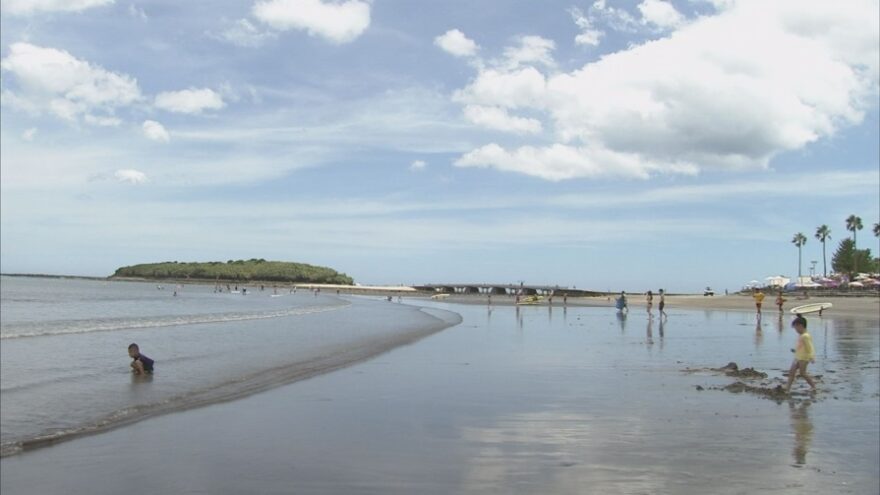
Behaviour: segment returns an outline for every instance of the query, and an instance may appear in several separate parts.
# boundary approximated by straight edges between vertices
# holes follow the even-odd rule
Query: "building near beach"
[[[780,288],[785,287],[789,282],[790,284],[790,279],[781,275],[776,276],[765,277],[766,286],[771,287],[776,287]]]

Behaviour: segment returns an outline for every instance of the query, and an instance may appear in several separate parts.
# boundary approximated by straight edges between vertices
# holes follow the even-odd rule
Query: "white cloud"
[[[478,48],[477,44],[472,40],[466,37],[462,32],[457,29],[452,29],[434,39],[434,44],[450,54],[459,57],[470,57],[476,55]]]
[[[199,89],[195,88],[190,88],[185,90],[170,92],[162,92],[155,97],[155,106],[161,109],[172,112],[191,114],[198,114],[205,110],[217,110],[223,108],[225,104],[220,94],[210,89],[206,88]]]
[[[511,116],[504,108],[475,105],[467,105],[464,110],[464,114],[467,119],[474,123],[488,128],[521,134],[532,133],[539,133],[542,129],[542,124],[538,119]]]
[[[142,21],[148,21],[149,19],[146,13],[143,8],[140,8],[133,4],[129,4],[128,12],[130,16],[141,20]]]
[[[276,33],[269,31],[262,31],[247,19],[240,19],[231,26],[218,35],[212,36],[218,39],[243,47],[258,47],[265,43],[266,41],[277,37]]]
[[[527,67],[512,71],[490,69],[482,70],[471,84],[454,94],[453,99],[462,103],[478,104],[508,108],[542,108],[546,101],[546,80],[544,74],[532,67]]]
[[[488,166],[554,180],[578,177],[620,176],[645,178],[659,173],[692,174],[706,168],[740,169],[766,167],[774,156],[832,135],[840,128],[860,122],[866,110],[876,103],[880,57],[880,35],[877,30],[878,4],[867,0],[831,3],[788,0],[769,3],[753,0],[744,0],[715,16],[700,18],[684,25],[668,37],[613,53],[572,72],[544,74],[533,66],[511,70],[499,67],[480,69],[472,82],[454,94],[453,99],[469,107],[494,107],[508,110],[527,109],[556,135],[556,144],[505,148],[493,143],[461,156],[457,166]],[[485,118],[481,123],[492,128],[492,119]]]
[[[143,132],[146,137],[151,140],[161,142],[170,142],[170,136],[166,129],[158,122],[150,120],[143,121],[142,128]]]
[[[264,0],[256,3],[252,9],[254,17],[273,28],[281,31],[292,29],[304,30],[313,36],[320,36],[334,43],[348,43],[359,37],[370,25],[370,3],[359,0],[349,0],[342,2],[315,0]]]
[[[29,128],[22,133],[22,138],[26,141],[32,141],[34,138],[37,132],[37,128]]]
[[[4,0],[2,3],[2,11],[12,14],[23,15],[27,15],[42,12],[75,12],[85,10],[90,8],[113,4],[115,0]]]
[[[677,11],[671,3],[663,0],[645,0],[637,6],[642,15],[642,23],[647,24],[654,25],[661,29],[672,29],[677,27],[684,23],[685,19],[683,15]]]
[[[15,91],[4,90],[3,103],[34,113],[48,112],[69,121],[75,121],[82,117],[85,122],[98,125],[118,125],[119,121],[113,115],[115,108],[127,106],[141,99],[141,94],[135,79],[127,75],[111,72],[74,57],[66,51],[36,46],[25,42],[11,44],[9,55],[0,62],[0,67],[13,75],[18,87]]]
[[[581,33],[576,36],[575,43],[581,45],[598,46],[604,34],[604,32],[594,27],[593,23],[589,17],[585,16],[581,10],[577,8],[571,8],[569,12],[571,15],[576,25],[581,29]]]
[[[427,168],[427,164],[425,161],[421,160],[416,160],[411,163],[409,167],[411,171],[421,171]]]
[[[551,53],[555,48],[555,43],[551,40],[536,36],[524,36],[519,39],[519,46],[507,47],[504,52],[504,59],[498,65],[502,66],[508,69],[515,69],[525,65],[543,65],[552,68],[555,64]]]
[[[114,177],[120,182],[128,183],[133,184],[140,184],[145,182],[148,180],[146,175],[142,172],[132,169],[119,169],[114,173]]]
[[[596,21],[602,21],[614,30],[625,32],[634,32],[638,30],[639,24],[637,20],[629,13],[625,10],[608,6],[604,0],[596,0],[589,10],[591,17]]]

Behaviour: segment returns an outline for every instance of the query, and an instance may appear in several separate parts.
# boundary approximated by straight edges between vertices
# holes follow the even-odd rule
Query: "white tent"
[[[785,287],[790,281],[790,279],[781,275],[777,275],[779,276],[774,276],[766,277],[765,280],[768,286],[775,287]]]

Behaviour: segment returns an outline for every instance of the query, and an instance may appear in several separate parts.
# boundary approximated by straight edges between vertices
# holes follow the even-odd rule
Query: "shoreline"
[[[789,310],[800,305],[821,302],[831,302],[834,306],[823,313],[822,318],[850,318],[880,321],[880,297],[812,297],[805,300],[787,299],[784,305],[783,317],[793,317]],[[743,295],[711,296],[693,295],[675,295],[666,297],[666,311],[678,309],[715,311],[755,312],[755,306],[751,296]],[[614,309],[615,297],[568,297],[567,305],[563,303],[563,298],[556,296],[551,306],[546,297],[537,304],[528,306],[549,308],[578,307],[606,307],[610,310]],[[455,294],[443,299],[441,302],[471,305],[488,305],[488,298],[484,295],[473,295]],[[628,296],[627,300],[631,315],[645,310],[646,303],[642,294]],[[515,298],[511,296],[493,296],[490,303],[494,306],[515,306]],[[769,296],[763,304],[763,313],[765,317],[774,317],[780,314]],[[654,313],[658,313],[659,298],[655,296],[653,309]]]
[[[880,292],[872,291],[849,296],[824,296],[815,294],[805,300],[792,293],[787,294],[783,316],[791,316],[790,309],[799,305],[820,302],[831,302],[834,306],[821,316],[832,318],[851,318],[880,321]],[[432,294],[409,286],[346,285],[336,284],[264,281],[230,281],[222,280],[221,284],[236,284],[244,286],[260,286],[309,290],[316,289],[336,291],[338,295],[403,296],[430,301]],[[700,294],[670,294],[666,296],[667,308],[693,309],[745,312],[755,312],[755,305],[750,295],[734,293],[729,295],[704,296]],[[94,277],[40,274],[0,274],[1,276],[131,282],[167,284],[188,284],[206,286],[215,285],[218,281],[203,279],[153,279],[137,277]],[[566,305],[573,307],[603,307],[614,308],[615,294],[600,296],[570,296]],[[443,302],[470,305],[488,305],[487,294],[450,294],[438,302]],[[779,316],[772,292],[765,292],[767,296],[763,306],[765,316]],[[644,294],[628,292],[627,301],[630,308],[644,308],[646,304]],[[491,299],[492,306],[515,306],[515,297],[511,295],[494,295]],[[554,296],[552,307],[564,307],[563,296]],[[539,302],[530,306],[550,307],[549,298],[545,297]],[[659,303],[659,297],[655,296],[654,310]]]

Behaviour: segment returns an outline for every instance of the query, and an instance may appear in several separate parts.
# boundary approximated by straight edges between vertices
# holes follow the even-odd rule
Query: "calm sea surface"
[[[720,389],[738,380],[712,370],[733,361],[769,374],[751,385],[771,388],[782,382],[796,337],[787,314],[782,319],[769,312],[757,325],[752,312],[689,310],[670,306],[668,320],[650,319],[640,310],[620,319],[610,307],[485,307],[404,299],[404,303],[303,294],[269,297],[269,290],[246,296],[212,293],[211,287],[185,287],[178,298],[145,284],[4,279],[2,406],[4,441],[92,427],[102,421],[147,420],[99,434],[3,458],[0,464],[2,492],[120,494],[135,487],[146,493],[483,494],[585,493],[618,494],[872,494],[880,492],[880,326],[878,320],[809,317],[809,327],[818,353],[810,371],[819,378],[819,392],[811,396],[800,381],[791,397],[779,401]],[[131,379],[125,349],[134,340],[158,363],[152,382]],[[383,350],[461,320],[458,324],[371,360],[360,349]],[[250,397],[172,415],[160,413],[231,398],[296,381]],[[42,301],[36,310],[6,313],[7,305],[30,304],[27,299]],[[295,379],[337,367],[341,369],[305,380]],[[114,330],[83,320],[110,320]],[[49,334],[42,337],[12,337],[12,334]],[[173,322],[173,318],[192,318],[196,323]]]
[[[369,357],[442,328],[457,320],[444,321],[410,306],[366,300],[346,300],[327,295],[250,287],[247,295],[215,291],[211,285],[162,286],[148,283],[13,277],[1,277],[0,282],[0,367],[0,431],[4,456],[21,449],[137,421],[145,417],[231,399],[334,369]],[[130,372],[127,348],[132,341],[138,343],[143,354],[155,360],[155,374],[138,378]]]

